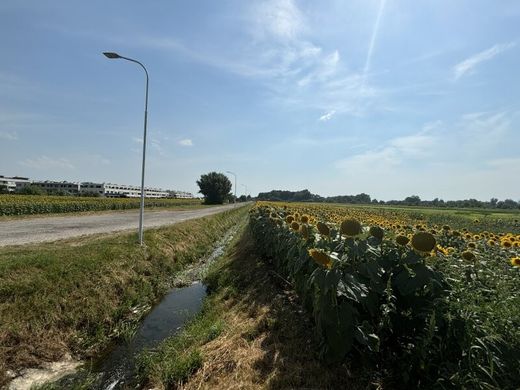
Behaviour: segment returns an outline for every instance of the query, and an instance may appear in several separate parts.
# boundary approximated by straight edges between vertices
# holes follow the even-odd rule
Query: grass
[[[248,208],[246,207],[162,228],[147,230],[145,236],[147,246],[143,248],[136,244],[136,235],[127,233],[108,236],[104,235],[21,247],[3,247],[0,256],[0,388],[7,382],[6,371],[38,366],[41,362],[59,360],[65,353],[72,352],[75,356],[85,358],[97,354],[115,338],[124,337],[132,330],[131,324],[139,320],[145,310],[131,310],[137,308],[149,307],[169,289],[176,273],[185,266],[208,253],[225,232],[245,218]]]
[[[319,360],[316,353],[319,349],[311,321],[301,308],[301,304],[289,285],[256,255],[249,229],[237,238],[223,258],[213,264],[205,279],[211,294],[207,297],[202,311],[180,334],[167,340],[156,350],[143,354],[140,359],[139,372],[143,385],[156,388],[210,389],[217,388],[265,388],[269,389],[292,388],[337,388],[350,389],[365,388],[378,381],[377,375],[369,371],[363,372],[350,364],[326,365]]]

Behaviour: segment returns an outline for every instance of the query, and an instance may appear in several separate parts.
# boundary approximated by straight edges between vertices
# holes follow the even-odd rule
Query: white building
[[[141,196],[141,190],[140,186],[125,185],[109,183],[103,183],[103,195],[106,197],[127,197],[136,198]],[[161,189],[154,188],[150,188],[144,187],[145,198],[164,198],[168,197],[169,193]]]
[[[193,194],[189,192],[181,191],[168,191],[168,197],[173,198],[187,199],[191,199],[194,198]]]
[[[37,186],[43,189],[48,193],[57,192],[63,192],[68,193],[74,195],[78,194],[80,191],[80,182],[71,182],[63,181],[59,182],[55,181],[45,181],[33,181],[31,185]]]
[[[15,176],[16,177],[7,177],[0,175],[0,186],[6,186],[9,193],[10,192],[14,192],[30,184],[30,180],[28,178]]]
[[[109,183],[79,182],[57,181],[35,181],[31,182],[28,178],[18,177],[8,177],[0,176],[0,185],[6,185],[9,192],[14,192],[26,185],[32,184],[41,188],[50,194],[60,192],[75,195],[89,193],[93,193],[103,197],[109,197],[113,198],[118,197],[138,198],[142,195],[140,186]],[[190,192],[164,190],[156,188],[145,187],[144,191],[146,198],[186,198],[184,199],[194,198]]]

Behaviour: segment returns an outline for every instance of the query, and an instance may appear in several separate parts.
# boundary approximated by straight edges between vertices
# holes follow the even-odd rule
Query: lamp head
[[[116,59],[121,58],[121,56],[114,52],[103,52],[103,53],[107,58],[112,59]]]

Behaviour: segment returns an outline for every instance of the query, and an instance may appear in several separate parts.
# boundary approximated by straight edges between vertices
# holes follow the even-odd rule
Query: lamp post
[[[140,204],[139,227],[139,242],[142,247],[143,243],[143,227],[144,205],[144,188],[145,166],[146,143],[147,125],[147,117],[148,95],[149,78],[147,70],[144,65],[140,62],[136,60],[122,56],[116,53],[112,52],[104,52],[103,54],[110,59],[123,59],[128,61],[133,62],[141,66],[145,72],[146,76],[146,86],[145,101],[144,124],[143,147],[142,161],[141,182],[141,197]]]
[[[245,188],[245,192],[246,202],[247,200],[247,194],[248,190],[247,189],[247,185],[243,184],[241,185]]]
[[[234,173],[230,171],[226,171],[226,173],[228,173],[234,175],[235,180],[234,191],[234,203],[236,206],[236,189],[237,175]]]

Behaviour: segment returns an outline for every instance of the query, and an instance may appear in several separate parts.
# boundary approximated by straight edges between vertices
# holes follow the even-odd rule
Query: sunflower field
[[[0,195],[0,216],[25,215],[74,212],[111,210],[122,210],[140,208],[140,198],[103,198],[81,197],[57,196],[21,195]],[[201,200],[196,199],[145,199],[145,207],[167,207],[199,205]]]
[[[352,357],[382,372],[389,384],[426,388],[471,388],[494,389],[520,388],[520,231],[493,231],[476,221],[464,228],[458,219],[451,225],[447,217],[440,221],[397,212],[356,207],[338,207],[322,205],[260,202],[251,210],[250,225],[259,253],[267,260],[291,283],[313,320],[321,345],[319,354],[327,363],[340,363]]]

